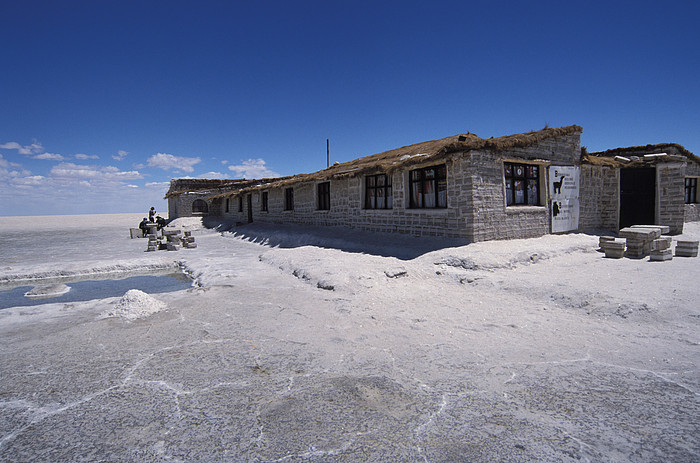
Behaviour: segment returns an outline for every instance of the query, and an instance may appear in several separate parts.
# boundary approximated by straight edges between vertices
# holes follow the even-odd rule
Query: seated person
[[[155,223],[157,224],[157,229],[160,230],[166,225],[166,221],[162,217],[158,216],[157,215]]]
[[[139,224],[139,228],[142,230],[144,238],[146,236],[147,236],[149,231],[147,223],[148,223],[147,218],[144,217],[142,221]]]

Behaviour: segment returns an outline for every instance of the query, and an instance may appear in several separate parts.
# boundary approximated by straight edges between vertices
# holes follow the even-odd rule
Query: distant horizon
[[[114,212],[92,213],[61,214],[50,214],[28,215],[23,215],[19,214],[15,215],[6,215],[0,216],[0,219],[7,218],[11,218],[24,217],[28,218],[37,217],[67,217],[76,216],[99,215],[109,216],[122,215],[139,215],[148,216],[148,212],[147,210],[144,212]],[[157,214],[163,216],[163,213],[159,212]],[[166,210],[165,215],[168,215]]]

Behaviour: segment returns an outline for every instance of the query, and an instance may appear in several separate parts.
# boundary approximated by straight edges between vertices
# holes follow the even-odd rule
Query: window
[[[330,182],[324,182],[318,184],[317,188],[317,210],[330,210]]]
[[[225,201],[225,212],[228,213],[229,211],[229,198],[226,198]]]
[[[241,196],[239,196],[238,206],[238,210],[239,212],[243,212],[243,197]]]
[[[268,193],[269,192],[265,191],[261,193],[261,210],[267,212],[268,210]]]
[[[192,207],[192,213],[199,213],[204,214],[208,213],[208,206],[206,202],[202,199],[198,199],[193,202]]]
[[[447,190],[446,165],[439,165],[410,171],[409,175],[410,203],[410,208],[447,208]]]
[[[294,209],[294,195],[293,188],[290,187],[285,189],[285,210],[290,211]]]
[[[504,163],[504,175],[506,190],[506,206],[517,205],[540,205],[539,196],[539,166],[522,164]]]
[[[393,202],[391,177],[384,174],[379,174],[377,175],[367,176],[365,184],[365,209],[391,209],[393,206]]]
[[[685,178],[685,203],[688,204],[697,203],[697,178]]]

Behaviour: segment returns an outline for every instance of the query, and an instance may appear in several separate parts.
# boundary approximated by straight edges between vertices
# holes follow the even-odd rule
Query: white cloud
[[[206,173],[200,174],[195,177],[195,178],[204,179],[226,179],[229,177],[228,174],[217,172],[208,172]]]
[[[137,171],[121,171],[117,168],[112,166],[94,166],[80,165],[72,163],[61,163],[51,169],[50,173],[53,178],[62,179],[94,179],[106,181],[124,180],[139,179],[144,177]]]
[[[146,182],[144,186],[147,188],[167,188],[171,185],[169,181],[165,181],[163,182]]]
[[[22,146],[15,142],[10,142],[0,145],[0,149],[14,149],[18,150],[22,148]]]
[[[228,166],[228,169],[235,173],[239,177],[250,179],[263,178],[279,177],[280,175],[266,167],[266,163],[263,159],[257,158],[259,159],[249,159],[243,162],[239,165],[232,165]]]
[[[223,165],[227,165],[229,161],[225,160],[222,160],[221,163]]]
[[[22,177],[30,176],[31,172],[23,168],[20,164],[8,161],[4,159],[2,155],[0,155],[0,180],[12,179]],[[9,168],[16,168],[12,170]]]
[[[37,175],[35,176],[27,176],[16,178],[12,180],[12,185],[40,186],[46,181],[44,176]]]
[[[147,165],[151,167],[156,167],[165,170],[173,170],[185,172],[193,172],[194,170],[193,166],[202,160],[198,157],[194,158],[190,157],[184,157],[163,153],[159,153],[150,157],[147,162]]]
[[[50,153],[46,152],[48,153],[43,153],[32,157],[35,159],[48,160],[61,161],[65,159],[62,155],[58,154]]]
[[[0,145],[0,149],[13,149],[17,150],[19,154],[27,155],[43,153],[44,149],[40,142],[35,142],[30,145],[23,146],[16,142],[10,142]]]
[[[95,159],[99,159],[99,156],[95,155],[89,155],[81,153],[77,153],[79,154],[75,154],[75,158],[80,160]]]
[[[137,181],[145,177],[137,170],[122,170],[114,166],[93,165],[89,163],[62,161],[51,164],[45,173],[35,175],[20,164],[12,161],[0,153],[0,199],[0,216],[17,214],[20,210],[25,214],[60,213],[64,214],[139,211],[147,205],[153,205],[162,210],[166,209],[163,197],[169,186],[169,182],[150,182],[146,188],[141,187]],[[8,149],[31,153],[30,157],[53,158],[52,154],[43,152],[38,143],[25,147],[13,142],[0,145],[0,149]],[[87,155],[79,156],[73,154],[71,158],[92,158]],[[45,201],[50,197],[51,201]]]
[[[129,153],[129,152],[123,150],[119,150],[117,155],[112,155],[112,158],[119,161],[123,160]]]

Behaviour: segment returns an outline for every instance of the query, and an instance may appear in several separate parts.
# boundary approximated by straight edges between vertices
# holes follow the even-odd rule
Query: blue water
[[[17,287],[10,290],[0,291],[0,309],[21,306],[32,306],[50,303],[63,303],[84,301],[112,297],[122,297],[129,289],[137,289],[150,294],[176,291],[186,289],[192,286],[192,280],[181,272],[167,275],[157,275],[135,276],[122,279],[100,280],[87,280],[63,283],[71,288],[70,292],[54,297],[45,297],[36,299],[24,297],[24,294],[32,289],[34,285]]]

